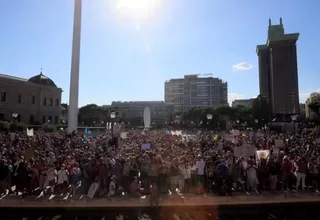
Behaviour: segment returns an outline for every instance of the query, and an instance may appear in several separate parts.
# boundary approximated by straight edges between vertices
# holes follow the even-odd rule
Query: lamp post
[[[257,119],[254,120],[256,125],[256,131],[258,128],[258,124],[259,120]]]
[[[114,120],[116,116],[116,113],[113,111],[110,112],[111,124],[111,130],[112,140],[113,142],[114,134]]]
[[[293,124],[294,128],[293,131],[295,135],[296,132],[296,127],[297,115],[292,115],[291,117]]]
[[[212,119],[213,115],[211,114],[207,114],[206,116],[208,121],[207,123],[209,126],[209,121]]]
[[[15,125],[17,118],[18,120],[19,114],[15,112],[13,113],[11,114],[13,115],[11,115],[13,119]]]
[[[74,0],[74,14],[73,29],[72,52],[71,65],[70,84],[70,88],[68,116],[68,133],[72,133],[72,132],[77,130],[78,122],[78,109],[79,87],[79,80],[80,58],[80,54],[81,32],[81,18],[82,4],[82,0]]]

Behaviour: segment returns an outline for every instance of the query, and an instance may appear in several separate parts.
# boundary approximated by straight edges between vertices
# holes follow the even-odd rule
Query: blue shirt
[[[220,175],[222,177],[227,177],[228,175],[228,167],[224,164],[220,163],[217,167],[216,169],[219,176]]]

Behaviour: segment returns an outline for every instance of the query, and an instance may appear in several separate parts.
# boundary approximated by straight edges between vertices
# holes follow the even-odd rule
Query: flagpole
[[[71,66],[70,83],[69,101],[68,116],[68,133],[72,133],[72,132],[77,130],[78,124],[78,109],[79,87],[79,80],[80,58],[80,53],[81,31],[81,18],[82,4],[82,0],[74,0],[74,16],[73,29],[72,52]]]

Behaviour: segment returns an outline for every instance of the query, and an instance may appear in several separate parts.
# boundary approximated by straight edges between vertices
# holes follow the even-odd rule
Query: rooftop
[[[40,74],[34,76],[28,79],[23,78],[9,75],[5,74],[0,74],[0,78],[4,78],[14,80],[25,82],[28,82],[36,84],[44,85],[48,86],[57,87],[53,80],[51,80],[51,79],[40,72]]]

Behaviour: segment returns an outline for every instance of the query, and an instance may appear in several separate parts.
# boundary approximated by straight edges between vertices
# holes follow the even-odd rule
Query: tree
[[[110,121],[110,113],[109,109],[98,106],[95,104],[90,104],[85,106],[84,106],[79,109],[78,118],[79,123],[80,123],[86,126],[90,126],[97,125],[97,124],[104,125],[109,119]]]
[[[257,119],[259,124],[263,121],[269,121],[271,115],[271,111],[270,106],[266,99],[260,95],[258,95],[256,99],[253,101],[252,106],[252,116],[255,121]]]
[[[316,102],[312,102],[311,104],[310,102],[308,106],[312,112],[316,114],[317,118],[318,117],[320,116],[320,103]]]

